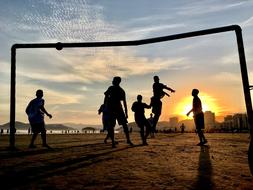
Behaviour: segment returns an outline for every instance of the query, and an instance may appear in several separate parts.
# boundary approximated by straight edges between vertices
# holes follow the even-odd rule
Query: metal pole
[[[248,123],[250,132],[250,136],[251,138],[248,153],[248,160],[250,169],[252,174],[253,174],[253,114],[251,96],[250,91],[250,87],[249,83],[248,76],[246,61],[244,49],[242,34],[242,31],[240,27],[238,27],[235,31],[236,33],[238,48],[240,64],[242,81],[243,83],[243,87],[245,99],[246,107],[248,118]]]
[[[9,147],[11,149],[15,149],[15,135],[16,131],[15,124],[15,100],[16,82],[16,49],[14,44],[11,49],[11,80],[10,97],[10,130]]]
[[[92,47],[105,47],[114,46],[112,47],[119,46],[136,46],[155,43],[169,41],[187,38],[213,34],[231,31],[234,31],[237,27],[241,28],[237,25],[230,25],[232,26],[228,26],[197,31],[190,32],[165,36],[158,37],[139,40],[125,41],[119,41],[99,42],[88,42],[68,43],[60,43],[62,42],[54,43],[37,43],[19,44],[15,44],[16,49],[23,48],[57,48],[55,49],[60,50],[63,48],[71,48]]]

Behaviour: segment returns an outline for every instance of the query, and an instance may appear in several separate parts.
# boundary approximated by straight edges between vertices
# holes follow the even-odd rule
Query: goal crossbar
[[[119,46],[134,46],[143,45],[162,42],[169,41],[186,38],[194,37],[213,34],[218,33],[232,31],[241,30],[240,26],[236,25],[230,25],[232,26],[228,26],[222,27],[209,29],[190,32],[165,36],[158,37],[139,40],[123,41],[119,41],[99,42],[88,42],[68,43],[60,43],[62,42],[54,43],[39,43],[19,44],[15,44],[11,47],[16,49],[21,48],[71,48],[92,47],[98,47]]]

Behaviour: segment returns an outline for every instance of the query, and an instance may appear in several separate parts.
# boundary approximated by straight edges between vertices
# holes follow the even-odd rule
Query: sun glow
[[[201,100],[202,104],[202,108],[204,112],[207,111],[211,111],[215,113],[219,113],[220,109],[216,102],[217,102],[215,98],[211,97],[212,96],[205,94],[203,94],[199,96]],[[192,108],[192,103],[193,97],[188,97],[184,98],[177,104],[176,108],[175,113],[184,119],[188,118],[187,117],[186,115]],[[192,116],[192,113],[191,114]]]

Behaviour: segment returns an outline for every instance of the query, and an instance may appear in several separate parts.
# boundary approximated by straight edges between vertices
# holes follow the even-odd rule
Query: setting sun
[[[203,94],[199,96],[202,102],[202,107],[204,112],[207,111],[211,111],[217,113],[219,113],[220,109],[216,102],[216,99],[212,97],[209,95],[202,93]],[[189,96],[189,97],[184,98],[178,103],[176,107],[175,114],[176,114],[184,118],[187,118],[186,114],[192,109],[192,100],[193,98]]]

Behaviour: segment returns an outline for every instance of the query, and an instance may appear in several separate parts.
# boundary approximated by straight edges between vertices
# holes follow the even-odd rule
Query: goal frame
[[[69,43],[60,43],[62,42],[54,43],[31,43],[17,44],[13,44],[11,48],[11,64],[10,97],[10,126],[9,149],[15,149],[15,134],[16,130],[15,126],[16,104],[16,53],[17,49],[38,48],[55,48],[58,50],[65,48],[78,48],[101,47],[129,46],[136,46],[155,43],[175,40],[194,37],[234,31],[235,32],[238,50],[239,59],[243,89],[248,119],[248,122],[251,139],[249,147],[248,158],[252,175],[253,173],[253,116],[252,103],[251,98],[250,91],[253,86],[249,85],[248,75],[244,47],[241,27],[238,25],[230,25],[226,26],[195,31],[153,38],[144,39],[140,40],[126,41],[120,41],[98,42],[91,42]]]

